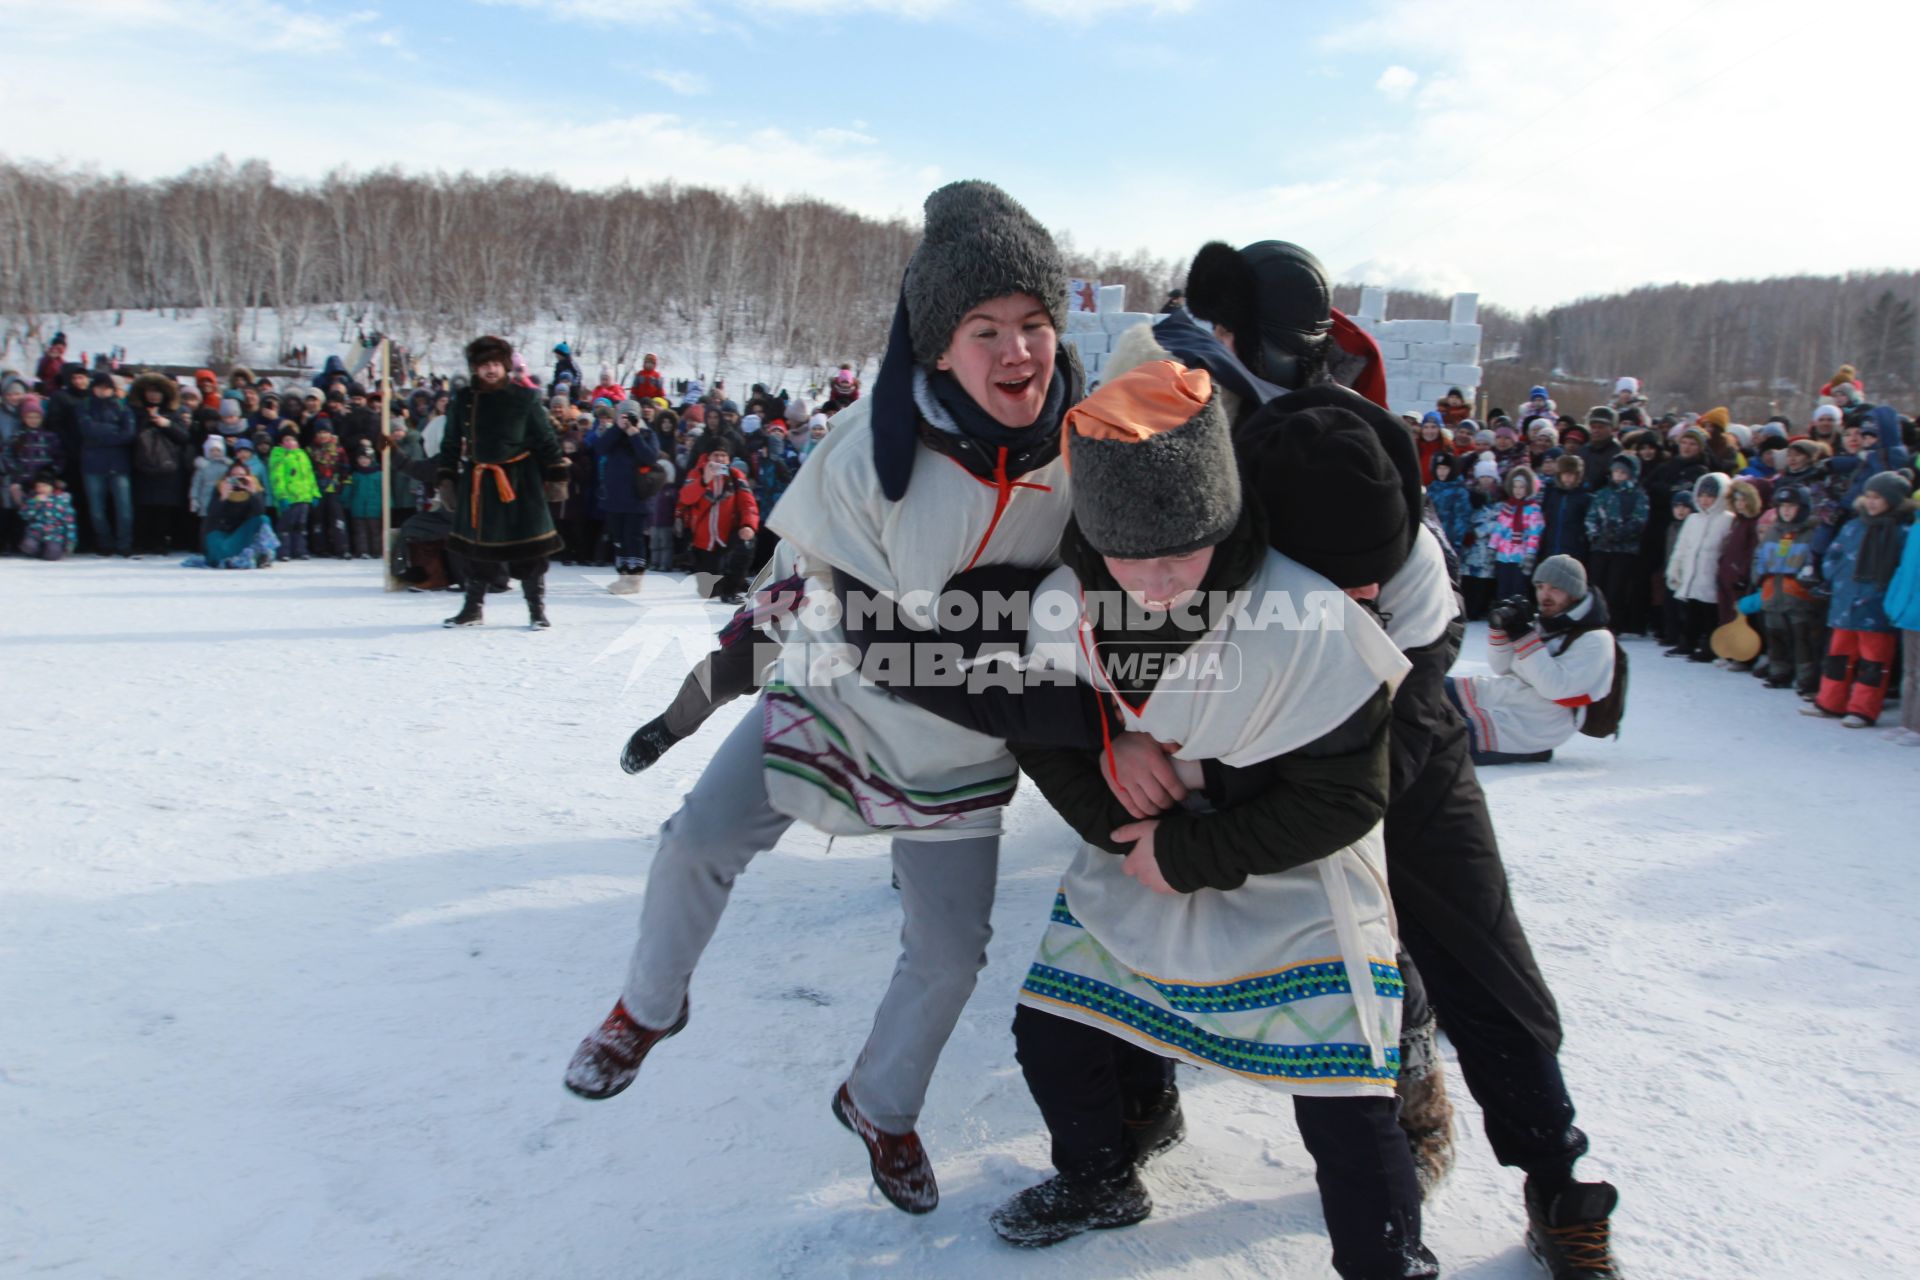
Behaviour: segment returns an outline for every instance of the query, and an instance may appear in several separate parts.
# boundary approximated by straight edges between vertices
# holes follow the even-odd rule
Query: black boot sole
[[[1136,1225],[1151,1216],[1153,1206],[1150,1198],[1143,1197],[1140,1205],[1108,1215],[1084,1218],[1071,1223],[1053,1223],[1027,1231],[1009,1230],[996,1216],[990,1216],[990,1223],[997,1237],[1010,1246],[1029,1249],[1050,1247],[1091,1231],[1110,1230]]]

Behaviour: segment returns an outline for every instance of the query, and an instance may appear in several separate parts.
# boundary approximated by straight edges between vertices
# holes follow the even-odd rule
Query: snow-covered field
[[[871,1193],[861,1150],[826,1108],[889,977],[898,927],[884,844],[794,832],[745,876],[693,989],[693,1020],[622,1097],[588,1104],[560,1088],[567,1055],[613,1002],[656,832],[738,708],[637,780],[618,771],[615,754],[628,731],[660,707],[721,616],[655,577],[637,602],[609,596],[579,570],[555,568],[552,633],[528,634],[517,595],[492,597],[486,631],[441,631],[454,597],[381,593],[374,566],[321,562],[222,575],[151,560],[0,566],[0,1274],[90,1277],[1084,1277],[1329,1275],[1312,1176],[1283,1101],[1236,1081],[1185,1074],[1192,1140],[1147,1172],[1158,1210],[1148,1223],[1028,1255],[999,1245],[985,1215],[1046,1168],[1044,1136],[1011,1054],[1011,1003],[1071,846],[1064,826],[1026,790],[1011,812],[991,964],[942,1064],[922,1127],[945,1191],[937,1214],[909,1219]],[[1920,1147],[1920,945],[1911,803],[1920,753],[1796,715],[1793,696],[1637,644],[1627,735],[1618,744],[1579,739],[1552,766],[1486,771],[1523,915],[1569,1019],[1566,1069],[1596,1153],[1581,1169],[1620,1184],[1619,1250],[1637,1278],[1865,1277],[1905,1271],[1915,1235],[1910,1158]],[[1537,1274],[1523,1249],[1518,1176],[1493,1164],[1458,1076],[1462,1164],[1429,1209],[1427,1238],[1453,1276],[1500,1280]]]

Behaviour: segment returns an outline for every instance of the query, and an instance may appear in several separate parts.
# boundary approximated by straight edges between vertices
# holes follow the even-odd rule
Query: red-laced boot
[[[1624,1274],[1610,1252],[1610,1217],[1618,1202],[1617,1188],[1606,1182],[1569,1182],[1557,1193],[1547,1194],[1529,1179],[1525,1195],[1529,1218],[1528,1247],[1554,1280],[1622,1280]]]
[[[690,1003],[684,1000],[678,1019],[665,1029],[646,1028],[633,1020],[621,1001],[617,1003],[598,1029],[582,1041],[570,1062],[565,1075],[565,1086],[574,1093],[588,1099],[606,1099],[622,1091],[634,1080],[643,1061],[655,1044],[680,1032],[688,1023]]]
[[[933,1169],[915,1132],[897,1135],[880,1130],[858,1110],[852,1101],[847,1085],[843,1084],[832,1099],[832,1112],[841,1124],[860,1138],[868,1150],[873,1181],[884,1196],[897,1207],[910,1214],[925,1214],[938,1206],[939,1195]]]

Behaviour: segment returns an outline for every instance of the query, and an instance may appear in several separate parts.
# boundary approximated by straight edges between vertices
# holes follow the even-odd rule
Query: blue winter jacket
[[[1542,494],[1541,503],[1544,522],[1539,553],[1541,559],[1558,554],[1566,554],[1584,562],[1589,552],[1586,518],[1592,496],[1586,489],[1565,489],[1556,482],[1547,486]]]
[[[602,431],[594,441],[591,449],[600,461],[602,508],[608,515],[649,515],[652,507],[652,496],[642,497],[639,491],[640,468],[654,468],[659,462],[659,447],[657,434],[644,426],[632,435],[618,428]]]
[[[1899,565],[1885,595],[1884,608],[1890,622],[1903,630],[1920,631],[1920,520],[1908,527]]]
[[[1448,540],[1458,554],[1464,554],[1466,538],[1471,529],[1473,511],[1471,497],[1465,478],[1456,476],[1443,481],[1435,481],[1426,488],[1435,514],[1439,520]]]
[[[136,433],[134,420],[126,405],[116,398],[97,397],[90,393],[77,409],[82,448],[82,471],[83,475],[123,474],[131,472],[132,443]]]
[[[1822,575],[1832,591],[1827,624],[1832,628],[1878,632],[1897,630],[1884,605],[1887,589],[1870,582],[1854,581],[1854,569],[1869,524],[1865,518],[1857,517],[1841,527],[1824,554],[1821,564]]]

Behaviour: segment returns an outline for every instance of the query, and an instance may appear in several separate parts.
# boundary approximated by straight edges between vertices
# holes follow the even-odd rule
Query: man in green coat
[[[445,431],[436,463],[437,484],[443,505],[455,518],[448,548],[483,570],[468,573],[464,607],[444,624],[449,627],[479,626],[491,567],[501,565],[522,581],[532,630],[549,628],[543,602],[546,560],[562,547],[548,508],[549,485],[564,493],[569,465],[537,392],[510,384],[507,375],[513,353],[506,339],[485,335],[468,344],[466,352],[473,383],[456,392],[448,408]]]

